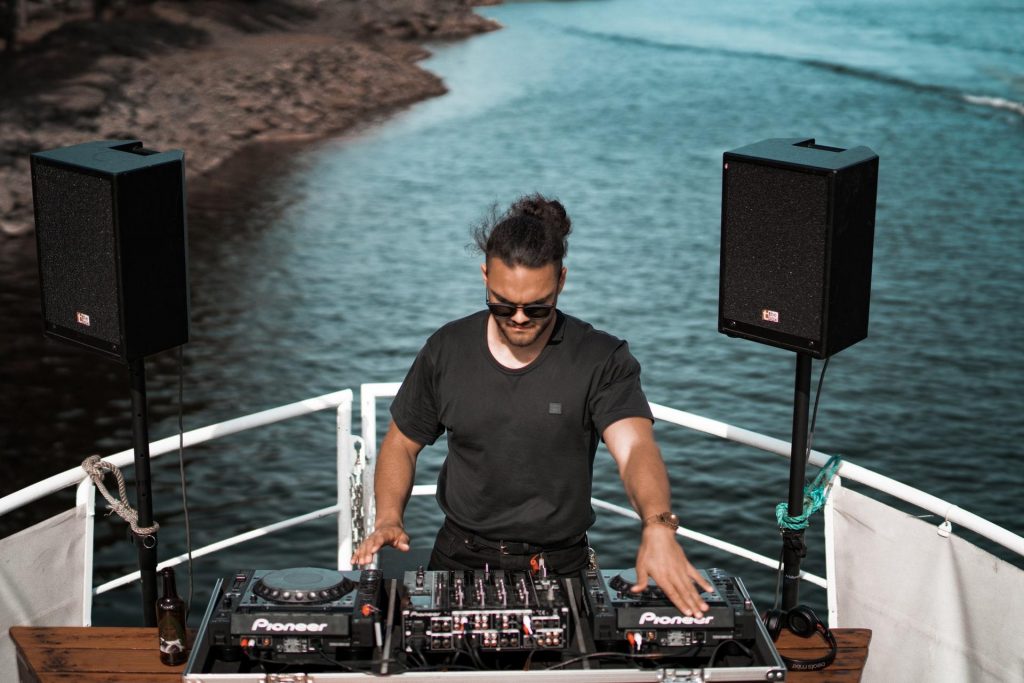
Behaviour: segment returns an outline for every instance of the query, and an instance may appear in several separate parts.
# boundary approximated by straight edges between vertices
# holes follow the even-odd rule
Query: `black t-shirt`
[[[593,460],[601,433],[611,424],[626,417],[653,417],[640,385],[640,365],[629,352],[627,343],[559,311],[549,343],[531,364],[521,369],[507,369],[494,358],[487,346],[487,310],[445,325],[430,337],[416,359],[391,406],[392,417],[404,436],[427,446],[447,431],[449,452],[439,476],[437,499],[444,513],[457,524],[489,539],[548,545],[586,532],[596,517],[590,504]]]

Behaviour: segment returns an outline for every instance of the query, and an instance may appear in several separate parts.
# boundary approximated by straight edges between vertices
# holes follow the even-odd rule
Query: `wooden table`
[[[11,627],[10,635],[17,648],[19,679],[21,683],[180,683],[185,665],[164,666],[159,659],[157,628],[113,627]]]
[[[159,662],[156,628],[116,627],[11,627],[10,634],[17,648],[20,683],[168,683],[180,681],[184,666],[168,667]],[[822,681],[842,683],[859,681],[868,653],[871,631],[866,629],[835,629],[834,633],[839,645],[838,657],[828,669],[816,672],[789,672],[786,681],[796,683],[816,683]],[[783,632],[778,644],[780,651],[788,656],[801,659],[812,659],[824,655],[827,650],[819,637],[804,639]]]
[[[870,629],[848,629],[838,628],[833,630],[839,648],[835,661],[826,669],[814,672],[787,672],[786,683],[816,683],[820,682],[851,683],[860,680],[868,655],[868,649],[872,633]],[[805,640],[783,629],[776,646],[780,653],[791,658],[803,660],[812,660],[825,656],[829,650],[817,634]]]

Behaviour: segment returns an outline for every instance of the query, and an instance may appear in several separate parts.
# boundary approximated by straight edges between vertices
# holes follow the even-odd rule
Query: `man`
[[[439,477],[437,499],[446,517],[431,554],[430,569],[526,569],[543,559],[546,569],[558,575],[575,575],[589,560],[586,532],[596,518],[590,504],[593,460],[600,437],[616,461],[627,495],[644,523],[636,559],[637,593],[653,578],[682,613],[700,617],[708,607],[693,584],[711,589],[687,559],[675,536],[678,518],[671,513],[668,476],[653,434],[653,419],[639,382],[640,367],[625,343],[555,308],[567,274],[562,264],[571,223],[561,204],[536,195],[520,199],[502,216],[478,228],[475,241],[486,257],[482,269],[488,310],[449,323],[432,335],[417,357],[391,407],[392,421],[380,449],[375,477],[376,527],[353,554],[353,564],[367,564],[385,544],[408,552],[410,539],[403,526],[403,515],[413,484],[417,457],[422,448],[447,432],[449,451]]]

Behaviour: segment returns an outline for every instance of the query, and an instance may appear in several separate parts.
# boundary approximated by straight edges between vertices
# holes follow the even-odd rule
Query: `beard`
[[[499,332],[511,346],[520,347],[527,347],[533,344],[553,322],[557,314],[554,309],[546,318],[539,320],[531,320],[524,325],[519,325],[508,319],[495,318]]]

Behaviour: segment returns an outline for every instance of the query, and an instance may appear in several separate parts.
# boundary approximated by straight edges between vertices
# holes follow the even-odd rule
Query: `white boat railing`
[[[362,384],[360,391],[363,441],[367,444],[368,460],[368,476],[364,477],[372,482],[372,467],[375,462],[376,453],[372,444],[376,444],[376,400],[395,397],[401,383]],[[771,558],[712,536],[695,531],[684,526],[680,526],[676,533],[681,536],[774,569],[778,564],[778,558]],[[594,507],[623,517],[639,520],[639,516],[634,510],[611,503],[598,498],[591,498]],[[803,580],[823,588],[827,588],[827,579],[802,570],[800,575]],[[413,487],[412,496],[435,495],[437,485],[418,485]],[[364,517],[371,522],[367,527],[371,529],[374,513],[372,497],[364,497]],[[675,415],[668,414],[667,418],[658,414],[670,409],[655,404],[651,405],[656,417],[673,423]]]
[[[1023,556],[1024,552],[1024,538],[979,516],[937,497],[855,464],[844,460],[837,471],[837,476],[844,477],[900,499],[939,516],[943,520],[958,524]],[[790,442],[768,436],[694,414],[651,402],[652,411],[656,419],[744,445],[748,445],[786,458],[790,457],[791,446]],[[376,415],[374,406],[377,399],[394,397],[401,383],[362,384],[360,392],[363,421],[363,439],[366,443],[371,463],[375,461]],[[831,455],[812,449],[809,462],[818,467],[824,467]],[[415,487],[413,495],[433,494],[433,489]],[[367,507],[366,514],[371,521],[373,510]],[[778,559],[768,559],[768,565],[775,566]],[[636,516],[632,511],[625,511],[626,516]]]
[[[205,556],[239,544],[312,521],[336,514],[341,506],[336,504],[315,511],[242,533],[195,550],[190,554],[193,559]],[[98,595],[128,584],[140,579],[140,572],[136,571],[95,587],[93,593]],[[172,567],[187,561],[189,557],[189,553],[184,553],[158,563],[158,570],[167,567]]]
[[[180,439],[185,448],[250,429],[267,425],[345,404],[351,406],[353,395],[351,388],[331,393],[233,419],[220,423],[185,432]],[[79,467],[75,467],[19,490],[0,499],[0,517],[18,508],[81,482],[88,475]],[[179,446],[179,436],[172,436],[150,443],[150,458],[154,459],[169,452],[177,450]],[[129,449],[104,457],[105,461],[119,468],[132,466],[135,452]]]
[[[977,515],[937,497],[845,460],[840,465],[836,474],[897,498],[936,515],[944,521],[958,524],[1024,557],[1024,538]],[[735,442],[747,445],[788,458],[791,450],[791,443],[690,413],[651,403],[655,418]],[[825,466],[831,456],[820,451],[812,450],[809,459],[810,463],[820,468]]]
[[[150,443],[150,460],[183,447],[189,447],[234,434],[336,407],[338,414],[338,430],[350,431],[353,395],[352,389],[345,389],[215,424]],[[140,572],[136,571],[95,587],[93,585],[93,544],[95,508],[95,489],[89,476],[80,467],[70,469],[24,488],[0,499],[0,516],[77,484],[76,507],[82,507],[86,517],[86,534],[83,582],[84,586],[83,625],[91,624],[92,597],[140,579]],[[349,506],[337,504],[246,532],[193,551],[192,558],[203,556],[243,542],[333,514],[338,514],[339,522],[350,517]],[[126,450],[105,457],[104,460],[119,468],[129,467],[134,464],[134,450]],[[175,566],[189,559],[187,553],[159,562],[158,569]],[[342,443],[351,445],[351,439],[344,439],[339,435],[339,451]]]
[[[950,523],[956,523],[1024,557],[1024,538],[979,516],[937,497],[843,459],[836,471],[832,486],[840,487],[844,477],[901,500],[938,516],[942,521],[938,526],[947,530]],[[789,442],[690,413],[651,402],[652,412],[656,419],[726,440],[749,446],[787,458],[791,458],[791,446]],[[836,568],[835,521],[832,499],[827,498],[824,510],[824,523],[826,578],[801,570],[801,580],[826,589],[829,623],[838,623],[838,595],[830,587],[835,585]],[[376,403],[378,399],[395,397],[401,383],[362,384],[360,391],[363,438],[369,452],[367,481],[372,481],[372,468],[376,458]],[[681,527],[676,532],[681,536],[774,569],[778,566],[778,559],[765,556],[714,537]],[[596,508],[639,520],[635,511],[593,497],[592,502]],[[832,456],[812,449],[808,462],[820,468],[827,464]],[[365,496],[363,514],[371,529],[374,516],[372,496]],[[417,485],[411,495],[433,495],[437,490],[435,485]]]
[[[377,401],[395,396],[400,383],[370,383],[360,387],[361,437],[351,434],[353,393],[350,388],[183,433],[181,444],[188,447],[232,434],[331,408],[337,409],[337,503],[240,534],[192,551],[193,559],[316,519],[336,515],[338,522],[338,569],[348,569],[354,542],[373,526],[374,512],[372,485],[377,443]],[[1024,538],[943,500],[844,460],[836,474],[898,498],[937,515],[945,522],[957,523],[1020,555],[1024,555]],[[94,513],[93,485],[82,469],[73,468],[0,499],[0,515],[78,483],[77,505],[86,505],[88,520],[85,623],[89,624],[92,597],[139,579],[138,571],[92,587],[92,521]],[[650,404],[656,419],[786,457],[790,455],[790,443],[658,404]],[[778,561],[714,537],[681,527],[679,535],[774,569]],[[831,511],[826,502],[825,534],[826,540],[826,576],[832,578],[835,574]],[[178,449],[179,442],[177,435],[151,443],[151,459]],[[598,509],[638,520],[635,511],[596,498],[591,500]],[[133,452],[128,449],[104,459],[121,468],[133,465]],[[802,571],[803,580],[828,589],[831,580]],[[434,495],[435,485],[415,485],[412,496]],[[821,468],[830,457],[819,451],[811,451],[810,462]],[[177,565],[187,560],[187,553],[160,562],[159,568]],[[829,614],[836,612],[833,591],[829,591]]]

